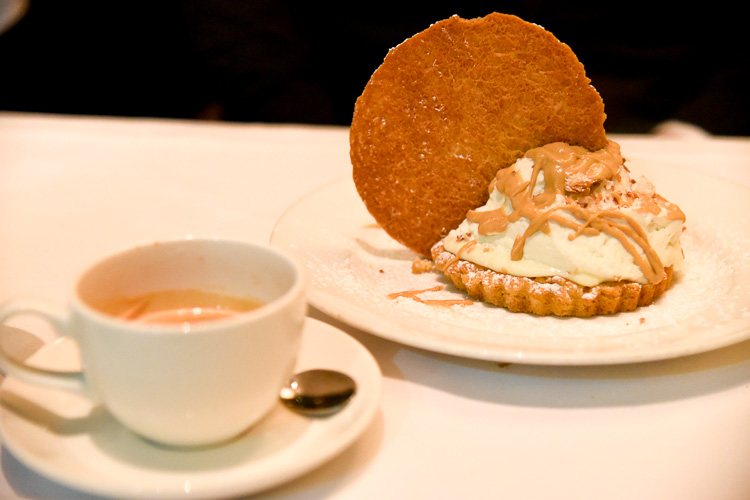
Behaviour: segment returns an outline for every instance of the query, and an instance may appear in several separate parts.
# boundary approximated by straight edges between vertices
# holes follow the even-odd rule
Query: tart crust
[[[665,277],[656,284],[642,284],[630,281],[610,281],[591,287],[586,287],[561,277],[549,277],[529,278],[500,273],[464,260],[458,259],[444,248],[442,242],[438,242],[431,249],[432,256],[437,268],[459,289],[466,292],[475,299],[506,308],[513,312],[529,313],[544,316],[550,315],[561,316],[589,317],[631,311],[650,304],[660,297],[671,284],[673,273],[672,266],[665,268]]]

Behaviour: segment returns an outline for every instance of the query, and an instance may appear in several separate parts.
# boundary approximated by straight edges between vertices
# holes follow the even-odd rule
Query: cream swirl
[[[469,212],[466,219],[443,239],[445,249],[460,258],[502,273],[525,277],[560,276],[585,286],[593,286],[606,281],[628,280],[643,283],[655,283],[663,279],[665,267],[682,268],[683,256],[679,240],[686,218],[679,208],[654,192],[653,186],[645,179],[632,179],[617,144],[611,141],[605,149],[594,152],[562,143],[554,143],[530,150],[511,167],[499,171],[490,186],[490,197],[485,205]]]

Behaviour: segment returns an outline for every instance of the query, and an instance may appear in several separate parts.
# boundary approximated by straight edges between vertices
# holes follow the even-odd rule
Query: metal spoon
[[[280,399],[290,409],[298,413],[309,416],[328,416],[342,409],[356,391],[356,382],[346,374],[332,370],[320,369],[313,369],[295,374],[280,391]]]

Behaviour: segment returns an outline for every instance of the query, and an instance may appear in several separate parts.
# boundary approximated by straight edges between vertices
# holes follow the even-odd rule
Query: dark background
[[[512,13],[546,28],[575,51],[604,100],[608,133],[647,133],[664,120],[683,120],[699,126],[713,134],[750,136],[748,29],[744,16],[715,4],[695,8],[652,5],[600,3],[577,9],[572,2],[454,2],[447,8],[436,2],[424,4],[345,3],[334,9],[321,2],[206,0],[136,2],[33,0],[23,20],[0,36],[0,110],[103,115],[214,119],[229,121],[302,123],[349,125],[356,98],[389,49],[438,20],[457,14],[466,18],[479,17],[493,11]]]

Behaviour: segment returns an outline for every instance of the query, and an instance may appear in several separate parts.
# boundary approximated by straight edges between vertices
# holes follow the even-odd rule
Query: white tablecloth
[[[401,345],[342,325],[337,325],[363,343],[378,359],[384,375],[382,406],[372,425],[351,448],[313,472],[261,496],[281,499],[482,498],[529,499],[747,500],[750,496],[750,342],[681,359],[610,367],[572,367],[506,366],[432,353]],[[202,123],[157,120],[63,117],[0,113],[0,301],[21,294],[63,301],[78,270],[105,254],[140,243],[190,234],[267,242],[274,224],[289,205],[317,187],[350,174],[346,128]],[[686,138],[616,137],[624,152],[637,151],[638,158],[680,163],[750,187],[750,140],[691,136]],[[1,458],[0,499],[90,498],[41,477],[3,450]],[[20,351],[31,351],[52,334],[33,324],[40,338],[3,339]],[[336,323],[313,309],[310,315]]]

